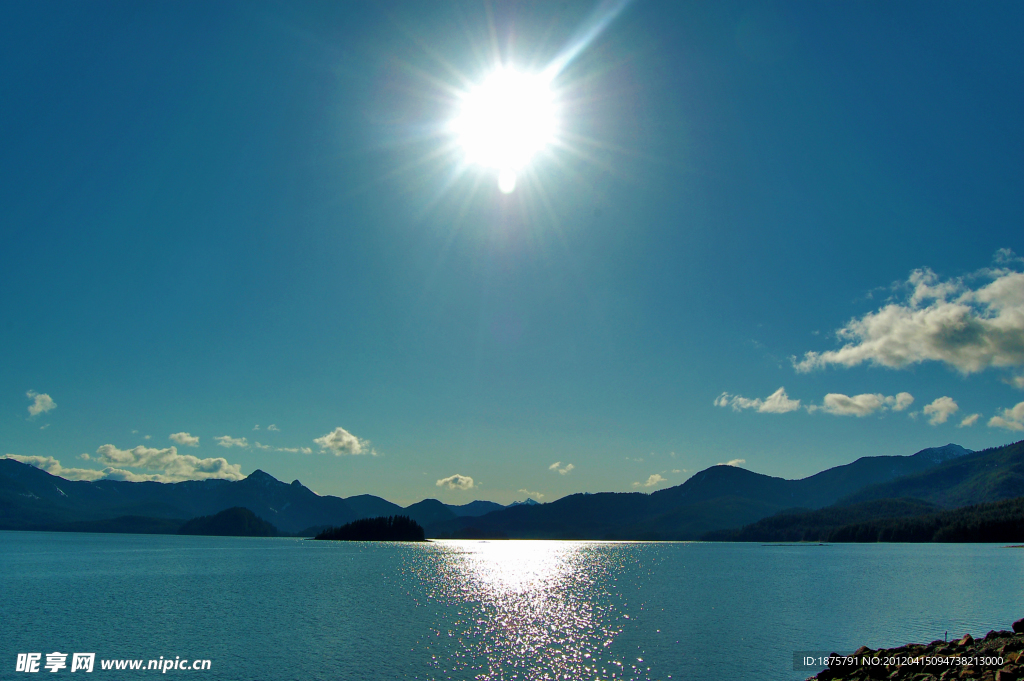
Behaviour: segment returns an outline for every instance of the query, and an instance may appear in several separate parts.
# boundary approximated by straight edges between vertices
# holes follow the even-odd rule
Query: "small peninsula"
[[[320,540],[365,541],[389,541],[422,542],[426,541],[423,527],[407,516],[396,515],[362,519],[351,522],[342,526],[326,530],[316,535],[313,539]]]
[[[264,520],[248,509],[241,507],[234,507],[222,511],[212,516],[203,516],[191,519],[184,523],[177,533],[184,535],[237,536],[258,537],[272,537],[280,535],[277,528],[272,524]]]

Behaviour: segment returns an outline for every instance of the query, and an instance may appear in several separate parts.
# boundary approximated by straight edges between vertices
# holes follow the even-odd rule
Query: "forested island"
[[[362,519],[354,521],[338,527],[326,530],[316,535],[313,539],[320,540],[365,541],[391,541],[422,542],[426,541],[424,528],[407,516],[396,515]]]

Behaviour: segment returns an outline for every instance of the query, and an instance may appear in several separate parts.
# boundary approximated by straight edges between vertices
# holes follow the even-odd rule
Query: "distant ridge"
[[[910,497],[924,500],[948,508],[1001,500],[1024,496],[1024,440],[1008,445],[984,450],[945,460],[926,470],[894,480],[868,486],[844,496],[840,503],[849,504],[883,498]]]
[[[543,505],[520,504],[476,518],[461,518],[427,527],[429,536],[464,536],[468,530],[482,537],[594,539],[698,539],[710,531],[737,528],[790,508],[816,509],[830,505],[866,486],[925,471],[937,465],[969,455],[971,451],[954,444],[928,448],[909,456],[862,457],[851,463],[829,469],[804,479],[790,480],[763,475],[734,466],[717,465],[696,473],[683,484],[649,494],[635,493],[574,494]]]
[[[403,508],[376,496],[360,495],[346,499],[317,495],[296,480],[289,485],[258,469],[242,481],[208,480],[177,483],[71,482],[10,459],[0,459],[0,529],[60,529],[73,523],[105,522],[109,528],[127,524],[166,532],[170,525],[149,522],[160,518],[182,523],[184,518],[211,515],[235,506],[247,508],[288,534],[339,526],[361,518],[406,515],[427,529],[427,536],[595,539],[697,539],[709,532],[742,527],[787,509],[819,509],[842,501],[846,504],[893,496],[914,497],[943,508],[1019,495],[1024,481],[1024,453],[1018,443],[976,454],[953,443],[904,456],[864,457],[800,480],[785,480],[722,464],[700,471],[681,485],[654,492],[575,494],[542,505],[529,498],[506,507],[483,501],[459,506],[447,505],[433,498]]]

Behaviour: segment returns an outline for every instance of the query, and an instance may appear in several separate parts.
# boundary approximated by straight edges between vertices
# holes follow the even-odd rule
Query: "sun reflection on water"
[[[634,658],[625,658],[614,649],[613,642],[631,622],[625,608],[625,596],[617,587],[617,576],[636,559],[628,545],[579,542],[508,541],[492,542],[447,541],[434,543],[419,571],[427,591],[427,605],[439,608],[432,633],[424,642],[437,677],[495,681],[509,679],[647,679],[647,669]]]

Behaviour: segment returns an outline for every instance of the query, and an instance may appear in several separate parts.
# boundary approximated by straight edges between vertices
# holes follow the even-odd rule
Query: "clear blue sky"
[[[464,164],[447,132],[458,107],[452,93],[484,80],[499,58],[525,72],[542,70],[592,21],[595,3],[465,3],[39,2],[0,5],[0,451],[74,477],[237,477],[258,469],[336,496],[371,493],[396,501],[555,498],[578,491],[659,490],[715,463],[738,460],[757,473],[799,478],[865,455],[904,454],[953,441],[975,450],[1020,439],[1024,424],[1024,331],[1024,5],[1018,2],[688,3],[638,0],[625,8],[555,78],[559,140],[535,157],[513,194],[499,193],[492,171]]]

